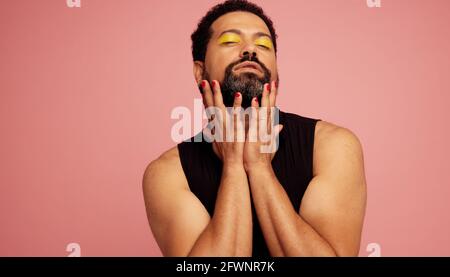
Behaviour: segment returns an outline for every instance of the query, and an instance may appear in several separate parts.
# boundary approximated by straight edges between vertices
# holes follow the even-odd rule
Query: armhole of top
[[[310,159],[311,168],[310,172],[311,180],[314,176],[314,157],[315,141],[316,137],[315,135],[317,124],[322,119],[315,119],[313,123],[312,124],[311,132],[310,136],[311,140],[311,152]]]
[[[184,144],[186,143],[184,142],[182,142],[177,145],[179,157],[183,172],[188,182],[189,185],[189,182],[190,176],[187,175],[189,171],[188,167],[189,165],[189,164],[186,160],[186,149],[187,149]]]

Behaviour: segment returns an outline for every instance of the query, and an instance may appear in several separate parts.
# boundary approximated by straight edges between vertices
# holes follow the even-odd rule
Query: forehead
[[[270,35],[270,31],[264,21],[259,17],[253,13],[245,12],[237,11],[239,12],[231,12],[221,16],[210,26],[213,32],[213,37],[217,36],[225,30],[234,29],[240,30],[244,34],[251,34],[259,32],[263,32]]]

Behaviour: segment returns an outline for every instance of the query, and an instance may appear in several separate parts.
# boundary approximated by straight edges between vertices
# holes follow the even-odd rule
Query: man
[[[366,202],[366,189],[362,150],[358,138],[350,131],[327,122],[279,111],[279,125],[270,124],[271,134],[279,137],[279,146],[275,153],[260,152],[261,140],[249,141],[250,134],[271,120],[271,116],[253,121],[256,125],[234,118],[234,131],[238,134],[240,130],[245,132],[244,140],[203,142],[185,141],[170,149],[147,167],[143,181],[143,187],[148,218],[154,236],[163,254],[167,256],[351,256],[358,255]],[[258,6],[243,0],[230,0],[213,7],[200,22],[196,31],[192,34],[194,66],[194,76],[201,90],[205,107],[216,107],[226,115],[225,107],[261,109],[275,107],[278,78],[276,59],[276,35],[271,21]],[[221,127],[226,128],[224,121],[220,121]]]

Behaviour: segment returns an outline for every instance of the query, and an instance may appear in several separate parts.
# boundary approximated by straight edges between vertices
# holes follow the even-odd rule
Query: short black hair
[[[257,5],[246,0],[228,0],[219,4],[218,4],[211,8],[203,18],[199,22],[196,30],[191,34],[193,61],[205,61],[207,46],[212,34],[210,27],[216,19],[225,14],[237,11],[242,11],[252,13],[258,16],[264,21],[268,28],[273,42],[275,53],[277,52],[277,46],[276,42],[277,36],[272,21],[264,12],[262,8]]]

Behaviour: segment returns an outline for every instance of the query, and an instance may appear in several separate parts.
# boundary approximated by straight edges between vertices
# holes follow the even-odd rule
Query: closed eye
[[[271,40],[269,38],[265,37],[259,37],[255,42],[255,44],[267,50],[272,49],[273,45]]]
[[[224,42],[221,44],[225,45],[229,45],[237,43],[236,41],[226,41],[228,42]]]
[[[259,44],[258,46],[268,50],[271,48],[265,45]]]
[[[218,39],[219,44],[224,45],[230,45],[235,43],[239,43],[241,40],[240,36],[236,34],[231,33],[227,33],[223,35]]]

